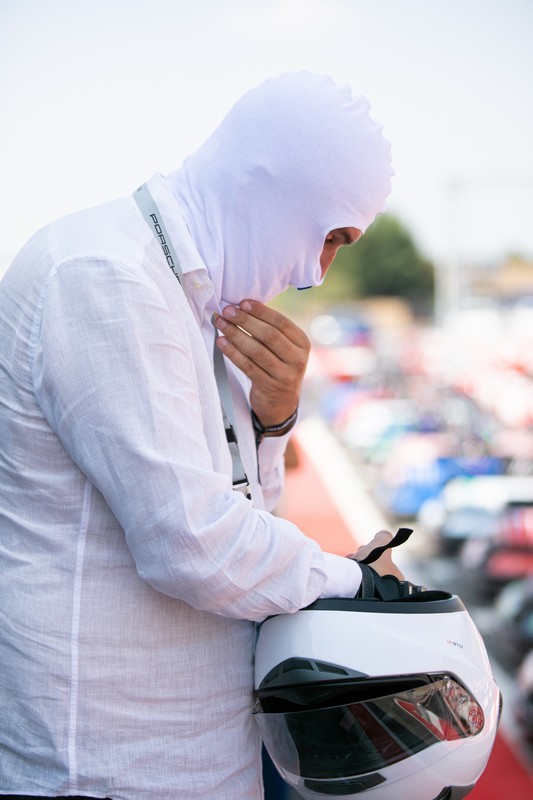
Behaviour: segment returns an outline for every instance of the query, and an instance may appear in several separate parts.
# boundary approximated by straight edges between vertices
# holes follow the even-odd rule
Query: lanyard
[[[215,377],[221,402],[221,407],[228,445],[232,457],[233,473],[233,488],[251,499],[250,486],[239,451],[236,431],[235,416],[229,381],[223,355],[215,344],[213,353]],[[144,218],[160,245],[168,266],[178,281],[188,301],[189,298],[179,260],[171,241],[158,208],[147,186],[143,184],[134,192],[133,196]],[[215,341],[219,332],[214,328]]]

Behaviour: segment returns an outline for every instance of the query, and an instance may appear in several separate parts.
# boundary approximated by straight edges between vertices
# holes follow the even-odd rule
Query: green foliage
[[[414,313],[428,314],[432,309],[434,286],[434,266],[419,253],[409,232],[397,218],[389,214],[378,217],[361,239],[353,245],[340,248],[322,286],[301,294],[300,298],[284,296],[283,304],[288,306],[299,299],[299,306],[314,302],[333,303],[376,297],[400,297],[409,303]]]
[[[383,215],[378,218],[356,245],[340,249],[331,270],[337,284],[344,287],[345,295],[361,298],[377,296],[387,296],[402,297],[411,303],[414,307],[427,306],[431,303],[434,287],[434,274],[432,265],[420,255],[409,233],[399,220],[391,215]]]

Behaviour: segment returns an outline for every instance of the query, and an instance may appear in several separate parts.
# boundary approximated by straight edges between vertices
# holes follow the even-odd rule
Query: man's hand
[[[392,552],[389,548],[376,561],[371,564],[372,568],[380,575],[393,575],[402,581],[406,578],[392,560]],[[360,547],[355,553],[348,556],[357,560],[362,560],[374,549],[385,545],[392,540],[393,534],[385,530],[380,530],[370,542]]]
[[[215,325],[224,335],[217,337],[217,345],[228,359],[251,380],[250,402],[253,410],[263,426],[277,425],[285,421],[297,408],[311,344],[306,334],[296,324],[280,313],[257,301],[245,300],[237,306],[227,306],[215,320]]]

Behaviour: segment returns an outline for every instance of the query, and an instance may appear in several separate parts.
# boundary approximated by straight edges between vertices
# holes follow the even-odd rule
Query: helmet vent
[[[281,672],[286,673],[291,672],[297,670],[314,670],[313,663],[308,659],[292,658],[285,661],[281,666]]]
[[[355,794],[362,793],[379,785],[386,781],[385,777],[376,772],[367,776],[360,776],[355,779],[344,779],[341,781],[321,781],[309,779],[304,779],[304,787],[321,795],[336,796],[344,796],[348,795],[352,796]]]
[[[335,665],[317,661],[315,663],[317,671],[326,672],[330,674],[335,674],[344,676],[348,676],[350,673],[345,669],[341,667]]]
[[[314,660],[294,657],[287,659],[273,668],[265,677],[261,686],[269,685],[278,680],[283,678],[286,684],[284,677],[292,673],[299,673],[298,680],[305,680],[305,674],[308,680],[317,678],[317,672],[322,675],[327,674],[331,680],[337,677],[349,677],[362,676],[362,674],[353,670],[349,670],[337,665]],[[321,676],[320,680],[325,679]]]

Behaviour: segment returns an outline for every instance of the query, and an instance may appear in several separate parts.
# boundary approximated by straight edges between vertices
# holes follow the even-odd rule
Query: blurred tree
[[[327,295],[329,300],[340,299],[357,299],[379,296],[401,297],[409,302],[415,312],[426,313],[432,309],[434,286],[434,266],[419,253],[410,234],[401,222],[392,215],[381,215],[372,225],[359,242],[353,246],[340,248],[334,263],[330,269],[322,291]]]

